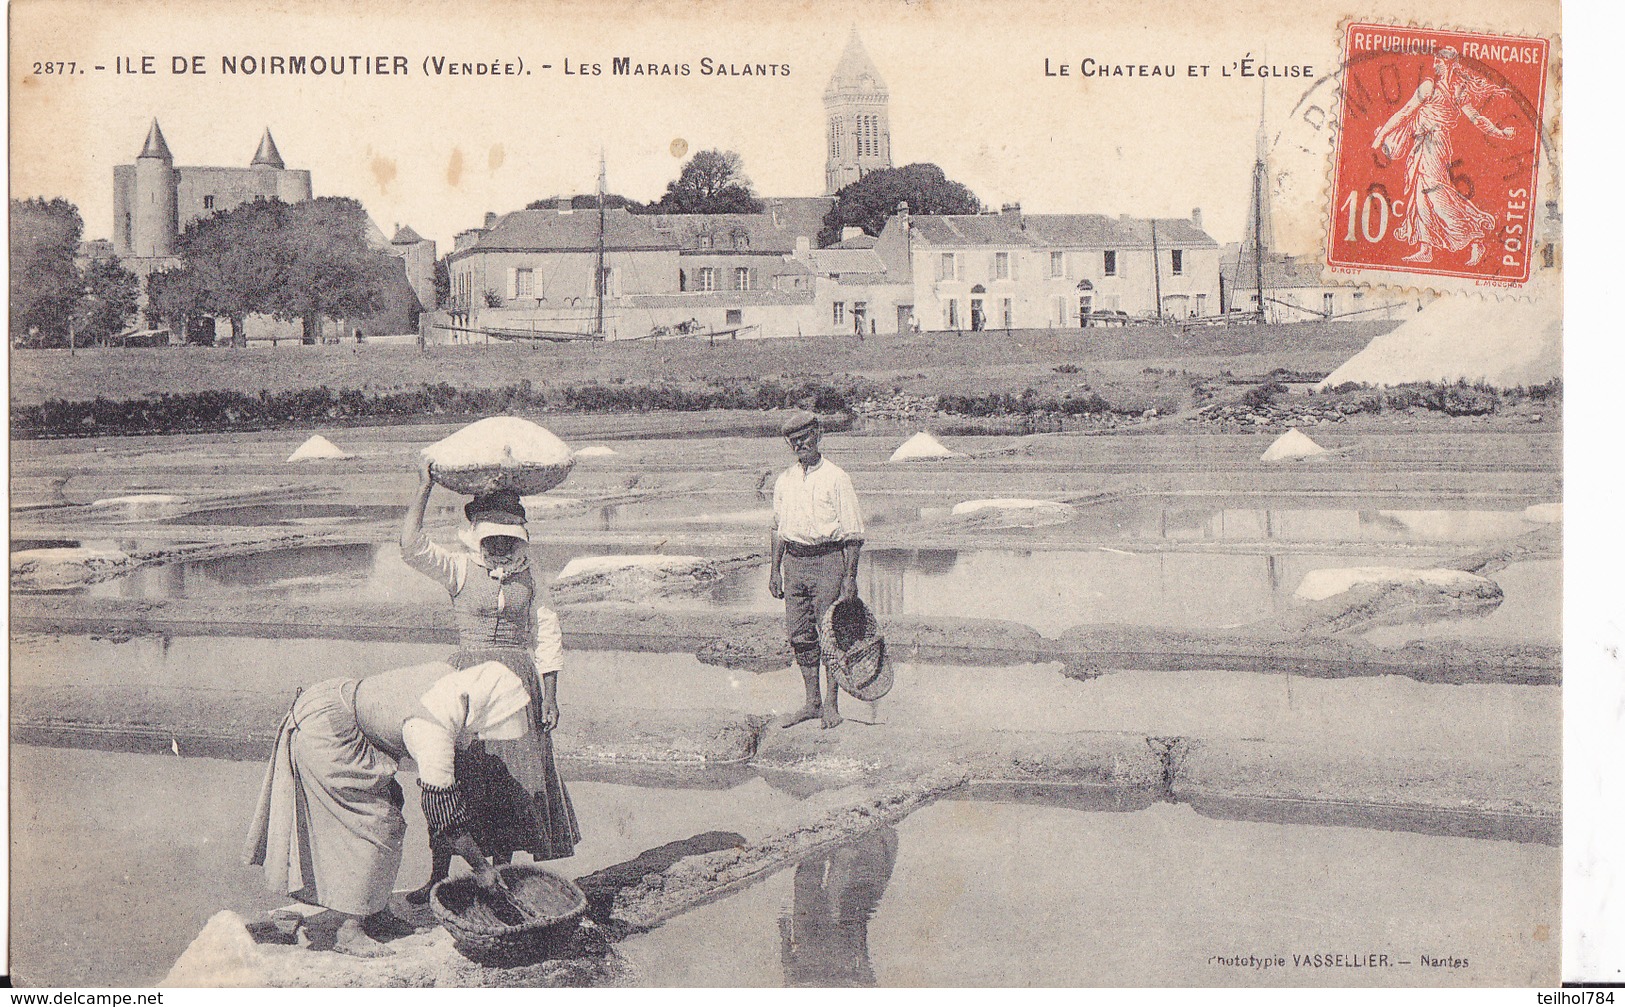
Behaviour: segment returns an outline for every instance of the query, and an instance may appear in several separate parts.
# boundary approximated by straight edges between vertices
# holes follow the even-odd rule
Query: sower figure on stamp
[[[774,524],[771,536],[770,594],[785,601],[787,632],[805,687],[805,704],[780,722],[784,728],[819,717],[824,728],[839,726],[838,687],[833,674],[826,674],[822,697],[820,693],[821,655],[818,632],[819,618],[832,606],[857,597],[856,573],[863,540],[863,524],[854,488],[848,474],[820,454],[820,424],[816,415],[797,411],[780,428],[797,460],[778,477],[773,494]]]
[[[1485,240],[1496,231],[1496,218],[1456,190],[1453,172],[1460,163],[1455,157],[1452,139],[1460,115],[1488,136],[1508,140],[1516,134],[1513,126],[1496,126],[1479,108],[1492,99],[1510,93],[1463,66],[1454,47],[1444,47],[1434,56],[1434,77],[1422,80],[1411,98],[1377,132],[1370,146],[1390,158],[1406,157],[1405,206],[1395,237],[1418,248],[1401,260],[1407,262],[1430,262],[1437,247],[1453,252],[1469,248],[1468,266],[1476,266],[1485,256]]]

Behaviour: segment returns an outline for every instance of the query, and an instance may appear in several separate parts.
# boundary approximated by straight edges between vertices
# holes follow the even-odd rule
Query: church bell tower
[[[867,53],[854,26],[823,95],[826,118],[826,195],[832,195],[869,172],[892,167],[888,109],[889,93],[877,69]]]

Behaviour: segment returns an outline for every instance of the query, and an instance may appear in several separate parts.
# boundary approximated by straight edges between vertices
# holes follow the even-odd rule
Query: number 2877
[[[69,75],[76,74],[78,70],[76,62],[48,61],[34,61],[32,65],[32,72],[36,75]]]

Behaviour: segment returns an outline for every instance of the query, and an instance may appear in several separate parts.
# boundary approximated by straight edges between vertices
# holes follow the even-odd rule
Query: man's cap
[[[803,410],[797,410],[789,415],[781,425],[781,435],[788,437],[810,428],[817,429],[820,425],[820,420],[816,414]]]

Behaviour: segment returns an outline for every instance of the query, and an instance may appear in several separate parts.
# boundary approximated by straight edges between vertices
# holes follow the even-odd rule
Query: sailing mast
[[[602,336],[604,331],[604,302],[606,291],[606,285],[604,272],[605,250],[605,225],[606,219],[605,202],[607,169],[603,150],[601,147],[600,172],[598,183],[598,218],[595,275],[596,308],[593,335]]]
[[[1266,177],[1266,141],[1264,111],[1264,93],[1261,87],[1260,118],[1256,144],[1256,155],[1253,176],[1253,222],[1255,283],[1258,305],[1259,323],[1266,320],[1266,300],[1264,288],[1264,257],[1266,253],[1266,241],[1264,233],[1264,204]]]

